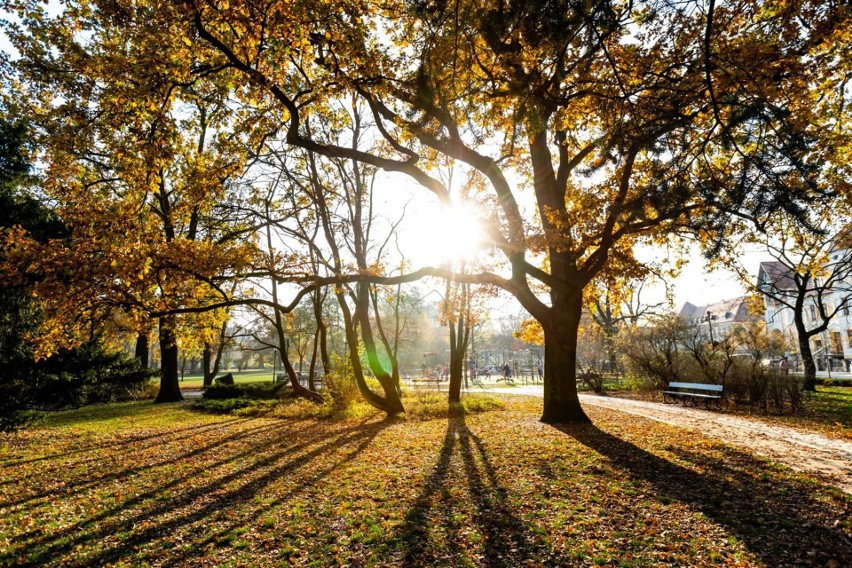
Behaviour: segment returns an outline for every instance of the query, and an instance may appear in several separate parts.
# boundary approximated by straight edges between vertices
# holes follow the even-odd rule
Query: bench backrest
[[[701,390],[717,392],[723,392],[723,385],[713,384],[692,383],[672,382],[668,384],[670,388],[677,388],[686,389]]]

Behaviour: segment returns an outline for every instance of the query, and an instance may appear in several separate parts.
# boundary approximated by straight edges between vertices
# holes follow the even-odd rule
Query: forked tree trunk
[[[344,321],[344,329],[350,362],[355,380],[360,393],[369,404],[389,415],[397,414],[405,411],[401,399],[393,385],[386,385],[380,377],[379,381],[383,389],[384,397],[376,393],[366,383],[361,362],[359,348],[360,343],[355,323],[356,319],[349,308],[342,291],[338,296],[338,301]]]
[[[178,402],[183,400],[179,383],[179,364],[177,339],[174,327],[175,323],[173,317],[162,317],[159,322],[159,337],[161,360],[161,373],[160,388],[154,403]]]
[[[358,284],[357,295],[358,304],[356,312],[361,330],[361,337],[364,344],[368,364],[371,371],[382,387],[386,406],[385,411],[390,415],[404,412],[398,380],[385,370],[379,359],[375,340],[373,334],[369,314],[370,301],[368,284]]]
[[[582,309],[582,289],[572,293],[564,293],[553,292],[552,297],[552,306],[548,320],[542,323],[545,341],[544,366],[544,406],[541,421],[548,424],[589,421],[579,402],[576,383],[576,362],[578,333]]]

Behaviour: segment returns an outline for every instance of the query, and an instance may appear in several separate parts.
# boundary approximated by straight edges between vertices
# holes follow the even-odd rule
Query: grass
[[[541,402],[508,398],[500,410],[388,420],[374,414],[338,420],[279,420],[191,412],[189,404],[155,405],[145,402],[94,407],[52,415],[44,425],[7,437],[0,448],[0,565],[45,566],[122,565],[299,566],[845,566],[852,565],[852,499],[818,482],[684,430],[602,409],[588,409],[595,425],[554,427],[537,422]]]
[[[234,369],[219,372],[217,376],[220,377],[230,372],[234,376],[235,383],[266,382],[273,383],[273,372],[271,369],[259,370],[246,370],[239,372]],[[186,374],[180,382],[181,389],[191,390],[194,389],[201,389],[203,386],[203,375],[197,374]],[[282,372],[279,368],[278,373]]]

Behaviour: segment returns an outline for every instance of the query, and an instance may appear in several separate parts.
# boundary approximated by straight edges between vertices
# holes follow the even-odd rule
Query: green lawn
[[[234,369],[226,371],[221,372],[216,376],[220,377],[229,372],[233,374],[234,379],[236,383],[261,382],[273,382],[273,373],[272,369],[260,370],[253,369],[240,372]],[[180,382],[181,389],[200,389],[203,385],[203,374],[186,374]],[[278,373],[282,372],[279,368]]]
[[[101,406],[54,414],[45,425],[7,437],[0,448],[0,565],[53,566],[115,565],[304,566],[852,566],[852,499],[817,482],[694,433],[610,411],[589,408],[594,425],[557,428],[539,423],[540,401],[509,399],[504,410],[429,420],[367,418],[323,421],[243,418],[194,412],[187,403],[155,406],[146,402]]]

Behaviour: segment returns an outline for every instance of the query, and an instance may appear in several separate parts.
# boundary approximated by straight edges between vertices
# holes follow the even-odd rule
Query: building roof
[[[708,316],[713,323],[722,323],[745,322],[749,321],[755,317],[749,312],[747,304],[747,296],[732,299],[725,300],[704,306],[696,306],[688,302],[686,302],[679,312],[679,316],[683,319],[697,323],[707,321]]]
[[[780,261],[768,261],[760,263],[758,278],[758,287],[769,284],[774,288],[780,290],[794,290],[796,287],[794,279],[794,273],[792,269]]]

